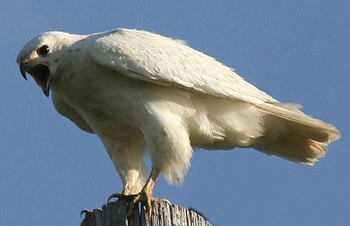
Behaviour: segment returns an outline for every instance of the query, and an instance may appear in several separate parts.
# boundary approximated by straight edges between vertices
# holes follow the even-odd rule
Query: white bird
[[[22,75],[26,78],[26,72],[32,76],[47,97],[51,89],[53,103],[59,113],[68,118],[84,131],[97,134],[105,147],[123,183],[122,195],[132,195],[133,203],[146,202],[149,212],[152,190],[160,171],[169,183],[181,184],[189,167],[194,147],[210,150],[231,149],[236,147],[253,148],[265,153],[303,164],[313,165],[318,158],[324,156],[327,150],[327,144],[340,138],[340,132],[333,126],[303,113],[299,104],[280,103],[272,97],[247,82],[232,69],[222,64],[211,57],[190,47],[184,42],[146,31],[121,28],[105,32],[87,35],[79,35],[56,31],[43,33],[26,44],[17,57]],[[152,165],[152,170],[147,181],[145,177],[148,172],[142,159],[145,153],[149,154]]]

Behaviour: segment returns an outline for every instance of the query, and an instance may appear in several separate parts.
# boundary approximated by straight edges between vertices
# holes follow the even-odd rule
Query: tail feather
[[[255,107],[266,113],[267,113],[263,120],[265,134],[254,142],[254,147],[263,152],[274,155],[293,161],[308,165],[312,165],[316,162],[318,158],[323,157],[327,151],[327,144],[340,138],[340,132],[332,125],[304,114],[297,105],[289,104],[280,104],[264,103]]]
[[[316,141],[329,143],[338,139],[341,137],[340,133],[338,129],[332,125],[324,122],[324,121],[316,119],[304,114],[299,108],[291,108],[292,104],[277,104],[266,103],[256,106],[257,108],[266,112],[269,114],[274,115],[280,118],[285,119],[288,124],[291,128],[300,130],[299,133],[302,136],[306,136],[311,139]]]

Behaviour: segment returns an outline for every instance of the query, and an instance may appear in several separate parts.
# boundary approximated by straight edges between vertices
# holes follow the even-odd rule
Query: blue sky
[[[337,126],[342,133],[342,139],[330,145],[328,154],[313,167],[304,166],[266,155],[251,149],[236,149],[232,151],[199,151],[194,154],[191,167],[182,187],[168,185],[161,176],[155,187],[154,195],[185,207],[192,207],[199,210],[216,225],[346,225],[350,220],[349,131],[350,41],[350,1],[267,1],[198,1],[142,1],[18,1],[5,1],[0,7],[0,98],[1,102],[0,115],[0,225],[79,225],[82,219],[78,216],[81,209],[100,207],[110,194],[123,188],[121,182],[105,150],[97,137],[80,131],[76,126],[55,111],[50,99],[46,98],[31,77],[27,83],[21,76],[14,60],[25,43],[40,33],[49,30],[61,30],[77,33],[91,33],[122,27],[145,29],[187,41],[191,46],[204,52],[235,69],[247,80],[282,102],[296,102],[304,105],[304,111]]]

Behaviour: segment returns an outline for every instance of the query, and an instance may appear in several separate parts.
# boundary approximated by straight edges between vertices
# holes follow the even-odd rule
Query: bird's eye
[[[37,54],[40,56],[45,56],[49,51],[49,47],[46,45],[44,45],[42,46],[36,50]]]

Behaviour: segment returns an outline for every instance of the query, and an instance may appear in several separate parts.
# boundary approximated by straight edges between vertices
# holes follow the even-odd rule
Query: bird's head
[[[62,63],[63,56],[67,53],[66,48],[71,45],[75,42],[81,37],[77,35],[72,35],[68,33],[56,31],[52,31],[50,32],[46,32],[38,36],[27,43],[20,52],[17,57],[16,61],[20,68],[20,71],[23,77],[27,80],[26,73],[30,74],[41,88],[46,96],[49,96],[50,86],[50,82],[54,77],[59,68],[60,63]]]

